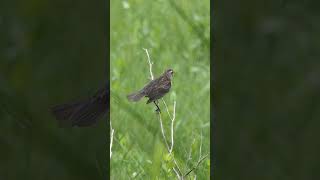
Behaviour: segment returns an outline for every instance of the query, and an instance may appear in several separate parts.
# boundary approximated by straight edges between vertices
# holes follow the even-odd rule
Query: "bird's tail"
[[[139,91],[135,93],[130,94],[127,96],[128,100],[132,101],[136,101],[135,102],[140,100],[141,98],[145,96],[144,92],[142,90],[140,91]]]

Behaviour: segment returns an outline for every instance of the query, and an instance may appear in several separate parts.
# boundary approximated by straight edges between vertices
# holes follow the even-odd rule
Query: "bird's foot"
[[[161,113],[161,111],[157,103],[156,102],[156,101],[153,101],[157,108],[155,111],[158,113]],[[159,101],[157,101],[157,102],[158,102]]]
[[[158,107],[155,111],[158,113],[161,113],[160,107],[159,109]]]

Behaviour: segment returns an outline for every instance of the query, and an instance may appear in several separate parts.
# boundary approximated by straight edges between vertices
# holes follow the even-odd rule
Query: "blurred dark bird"
[[[83,127],[90,126],[96,124],[97,120],[106,113],[109,109],[109,101],[110,97],[109,88],[109,83],[107,86],[101,89],[95,93],[95,95],[88,99],[81,101],[64,104],[59,105],[55,106],[51,109],[53,114],[58,121],[60,127],[64,127],[75,126]]]
[[[128,100],[133,101],[139,101],[142,97],[146,97],[149,98],[146,104],[151,103],[149,102],[154,102],[157,108],[156,111],[160,113],[160,109],[157,103],[157,100],[161,98],[167,93],[168,93],[171,87],[171,81],[174,73],[172,69],[168,69],[159,77],[151,81],[140,90],[137,92],[130,94],[127,96]]]

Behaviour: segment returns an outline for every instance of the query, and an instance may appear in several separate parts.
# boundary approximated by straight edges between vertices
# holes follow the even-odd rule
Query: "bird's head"
[[[172,79],[174,72],[171,68],[169,70],[168,68],[165,72],[166,77],[169,77],[167,78]]]

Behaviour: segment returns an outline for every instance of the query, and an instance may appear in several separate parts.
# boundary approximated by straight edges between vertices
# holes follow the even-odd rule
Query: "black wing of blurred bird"
[[[82,101],[63,104],[55,106],[51,109],[53,114],[58,121],[60,127],[77,126],[81,127],[90,126],[96,124],[97,120],[106,113],[109,109],[109,98],[110,100],[109,82],[105,87],[96,92],[94,96],[86,100]]]

